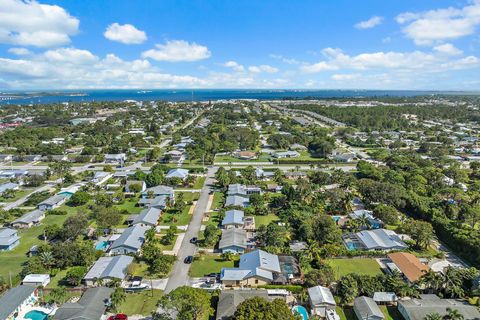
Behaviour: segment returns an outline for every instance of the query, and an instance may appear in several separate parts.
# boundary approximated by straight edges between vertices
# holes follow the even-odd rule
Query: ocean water
[[[64,91],[37,91],[43,94],[37,94],[30,92],[31,96],[24,96],[19,92],[7,92],[0,96],[0,104],[44,104],[51,103],[93,101],[120,101],[127,100],[148,101],[153,100],[176,101],[211,101],[225,99],[254,99],[265,100],[291,98],[339,98],[362,97],[407,97],[442,94],[462,94],[460,92],[421,91],[367,90],[257,90],[253,89],[249,90],[222,90],[224,89],[212,90],[203,89],[193,90],[182,89],[178,90],[86,90]]]

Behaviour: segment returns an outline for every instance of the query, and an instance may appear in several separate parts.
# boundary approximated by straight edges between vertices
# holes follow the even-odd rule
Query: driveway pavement
[[[214,167],[208,169],[207,177],[194,210],[192,217],[177,255],[177,259],[167,283],[165,290],[167,294],[176,288],[188,284],[189,280],[188,272],[191,265],[184,263],[184,259],[188,256],[194,256],[197,250],[196,245],[190,243],[190,239],[194,237],[198,237],[201,227],[204,214],[207,210],[209,199],[209,194],[212,189],[214,181],[214,175],[218,168]]]

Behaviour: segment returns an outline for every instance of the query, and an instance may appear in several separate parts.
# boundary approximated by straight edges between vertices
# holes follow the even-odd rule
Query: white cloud
[[[374,16],[369,19],[364,21],[358,22],[360,23],[355,24],[355,28],[360,29],[369,29],[374,27],[382,23],[383,19],[383,17],[378,16]]]
[[[134,25],[128,24],[121,25],[117,23],[112,23],[114,24],[109,25],[104,33],[105,38],[114,41],[119,42],[125,44],[140,44],[146,41],[147,37],[145,32],[136,28]]]
[[[158,49],[151,49],[146,51],[142,53],[142,58],[150,58],[154,60],[161,61],[175,62],[186,61],[190,62],[195,61],[206,59],[210,57],[211,53],[206,46],[199,45],[194,42],[190,43],[186,41],[182,40],[172,40],[165,43],[167,44],[157,44],[156,47]]]
[[[244,66],[240,64],[235,61],[228,61],[222,65],[225,67],[230,68],[237,72],[243,72],[245,68],[244,67]]]
[[[259,73],[263,72],[268,73],[274,73],[278,72],[278,68],[273,67],[269,65],[260,65],[258,66],[251,66],[247,69],[251,72],[254,73]]]
[[[397,23],[405,25],[402,30],[404,34],[418,45],[432,45],[438,42],[443,41],[451,40],[474,34],[477,26],[480,24],[480,1],[475,1],[468,5],[462,8],[455,8],[451,7],[443,9],[431,10],[426,12],[416,13],[408,12],[400,14],[396,18]]]
[[[36,1],[6,0],[1,0],[0,21],[0,43],[26,46],[47,47],[63,45],[70,43],[70,36],[74,35],[78,32],[79,22],[77,18],[71,16],[66,10],[59,6],[42,4]]]
[[[31,53],[31,51],[25,48],[17,47],[12,48],[8,49],[8,52],[13,54],[21,56],[26,55],[32,54]]]
[[[90,52],[86,50],[77,49],[73,48],[58,48],[60,49],[50,50],[45,52],[44,55],[47,60],[54,62],[59,62],[77,64],[83,64],[95,62],[99,59]]]
[[[331,78],[336,81],[352,80],[356,79],[360,77],[360,74],[333,74]]]
[[[434,47],[433,49],[438,52],[443,54],[455,56],[453,55],[462,55],[463,53],[463,51],[457,48],[451,44],[449,43],[444,43],[446,44],[439,45]]]
[[[341,49],[325,48],[322,52],[326,59],[312,64],[304,64],[299,69],[305,73],[316,73],[335,70],[385,70],[387,69],[403,71],[422,70],[425,72],[440,72],[450,69],[467,68],[467,66],[478,66],[478,59],[475,57],[465,60],[461,59],[457,60],[452,59],[451,55],[444,54],[447,52],[458,54],[453,46],[443,46],[431,53],[422,51],[402,52],[388,51],[390,52],[381,52],[363,53],[353,56],[347,55]]]
[[[300,64],[300,61],[297,60],[293,58],[286,58],[283,56],[282,55],[270,54],[269,56],[272,58],[279,60],[287,64],[293,65]]]

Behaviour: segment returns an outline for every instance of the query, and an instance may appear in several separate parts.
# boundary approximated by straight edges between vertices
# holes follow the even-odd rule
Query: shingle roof
[[[256,250],[240,256],[239,268],[223,268],[221,272],[221,280],[241,280],[256,276],[272,281],[273,279],[273,272],[281,273],[279,260],[277,255],[271,254],[261,250]]]
[[[11,222],[11,224],[18,223],[23,223],[27,224],[31,223],[36,222],[42,217],[46,214],[42,211],[37,209],[30,212],[24,214],[24,215],[17,219]]]
[[[418,258],[416,258],[413,254],[404,252],[398,252],[394,253],[388,254],[388,256],[410,282],[414,282],[418,280],[425,272],[429,270],[428,266],[420,262]]]
[[[255,297],[260,297],[265,299],[269,299],[268,295],[267,290],[223,290],[220,294],[218,303],[217,307],[216,318],[217,320],[221,320],[230,319],[234,314],[239,304],[248,299]]]
[[[187,178],[189,173],[189,170],[186,169],[176,168],[168,171],[167,175],[164,177],[169,178],[173,178],[175,177],[183,179]]]
[[[39,206],[42,205],[55,205],[59,203],[64,200],[68,196],[60,194],[57,194],[53,196],[40,203]]]
[[[8,246],[10,245],[19,239],[19,238],[15,229],[7,228],[0,228],[0,245],[4,245]]]
[[[114,241],[110,249],[111,250],[119,247],[123,247],[123,246],[132,248],[138,251],[142,246],[145,240],[145,233],[150,227],[138,225],[135,225],[124,230],[120,237]]]
[[[161,210],[156,208],[150,207],[152,208],[145,209],[143,210],[137,215],[132,224],[134,225],[137,224],[147,224],[152,226],[156,226],[159,218],[161,214]]]
[[[441,299],[435,295],[428,294],[426,295],[420,295],[421,299],[414,298],[409,300],[402,300],[398,302],[398,307],[403,309],[408,315],[410,320],[423,320],[427,314],[437,313],[443,316],[447,314],[447,308],[458,310],[463,316],[465,320],[476,320],[480,319],[480,313],[476,307],[469,304],[465,301],[454,299]]]
[[[337,304],[336,303],[331,292],[327,287],[320,286],[316,286],[314,287],[308,288],[308,293],[311,301],[314,306],[323,304],[327,304],[335,306]]]
[[[383,319],[384,317],[383,313],[373,299],[369,297],[363,296],[355,298],[354,303],[354,308],[357,315],[358,316],[359,316],[363,319],[367,319],[372,316],[377,317]]]
[[[227,195],[242,195],[246,196],[247,194],[245,188],[245,186],[240,184],[230,184],[228,187]]]
[[[223,220],[222,221],[222,225],[233,225],[231,224],[239,225],[243,225],[244,223],[243,219],[244,217],[244,211],[238,210],[229,210],[225,212],[225,216]]]
[[[233,195],[229,195],[231,196],[227,196],[225,204],[225,206],[244,206],[249,203],[249,199],[241,196]]]
[[[151,187],[145,190],[147,191],[143,192],[146,194],[150,191],[154,193],[156,195],[165,195],[170,196],[174,194],[174,191],[172,187],[160,185],[159,186]]]
[[[246,242],[247,238],[246,231],[241,229],[229,229],[225,230],[222,230],[222,236],[220,241],[219,242],[219,249],[227,248],[228,247],[235,246],[240,247],[245,249],[247,246]]]
[[[30,297],[36,289],[34,286],[24,285],[20,285],[9,290],[2,296],[0,298],[0,320],[6,320],[10,314],[14,312],[19,305],[23,303],[26,299]]]
[[[99,320],[105,312],[106,308],[106,304],[114,290],[115,289],[104,287],[93,288],[87,289],[78,302],[72,303],[65,303],[57,310],[54,316],[54,320],[71,320],[75,319],[92,320]]]
[[[133,261],[133,257],[124,255],[118,255],[120,256],[106,257],[100,257],[91,268],[85,276],[84,279],[90,280],[95,279],[114,278],[122,280],[126,277],[127,268]]]

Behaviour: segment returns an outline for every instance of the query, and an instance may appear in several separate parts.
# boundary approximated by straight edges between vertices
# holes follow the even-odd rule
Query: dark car
[[[193,263],[192,262],[193,260],[193,256],[188,256],[184,259],[184,263],[187,264]]]
[[[198,238],[196,237],[194,237],[190,239],[190,243],[195,244],[198,242]]]

